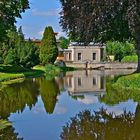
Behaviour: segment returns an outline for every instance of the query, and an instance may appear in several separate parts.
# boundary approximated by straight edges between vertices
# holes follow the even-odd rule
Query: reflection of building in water
[[[105,80],[104,76],[103,71],[76,71],[72,72],[68,72],[66,75],[66,78],[64,79],[65,81],[65,86],[67,86],[68,91],[72,94],[76,94],[77,92],[77,94],[89,92],[105,92]]]

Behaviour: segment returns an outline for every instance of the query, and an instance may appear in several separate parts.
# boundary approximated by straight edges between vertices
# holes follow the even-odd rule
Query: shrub
[[[111,41],[109,41],[108,40],[106,49],[107,55],[114,55],[115,56],[115,60],[117,60],[121,61],[122,58],[129,55],[133,55],[136,54],[135,51],[134,43],[131,43],[127,41],[125,42]]]
[[[123,62],[138,62],[138,56],[137,55],[133,55],[131,56],[126,56],[120,61]]]

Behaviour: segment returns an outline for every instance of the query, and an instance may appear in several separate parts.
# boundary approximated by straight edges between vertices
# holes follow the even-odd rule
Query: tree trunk
[[[140,71],[140,42],[136,44],[137,46],[136,47],[137,49],[138,61],[137,71],[135,71],[139,73]]]
[[[140,72],[140,50],[137,50],[138,59],[138,63],[137,70],[136,72]]]

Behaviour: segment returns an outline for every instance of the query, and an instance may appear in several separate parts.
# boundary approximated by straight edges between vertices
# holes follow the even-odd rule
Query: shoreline
[[[10,81],[13,82],[13,81],[17,81],[21,79],[28,78],[33,78],[42,76],[44,73],[43,71],[39,70],[28,70],[30,71],[20,72],[16,73],[16,72],[11,73],[9,72],[10,73],[4,72],[0,72],[0,82],[1,84],[6,83],[10,83]]]
[[[48,69],[45,70],[45,66],[42,66],[38,65],[36,66],[31,69],[24,69],[26,70],[18,68],[17,68],[13,66],[9,66],[12,68],[14,67],[15,69],[13,70],[9,69],[4,72],[5,71],[0,71],[0,84],[6,84],[15,83],[16,81],[20,81],[20,79],[31,78],[39,77],[44,75],[45,73],[49,75],[50,73],[50,76],[52,71],[52,76],[57,74],[58,72],[58,68],[54,66],[50,65],[50,67],[48,64]],[[119,69],[119,68],[114,69],[116,68],[111,69],[113,68],[107,69],[102,69],[98,68],[100,69],[87,69],[90,70],[101,70],[105,71],[109,72],[107,71],[112,71],[113,74],[115,69],[116,71],[120,70],[123,71],[123,68]],[[127,68],[129,69],[124,69],[125,71],[130,70],[128,71],[132,71],[135,69],[133,69]],[[80,69],[76,68],[75,70],[88,70],[86,69]],[[1,70],[3,66],[1,65],[0,64],[1,68]],[[59,71],[63,70],[59,68]],[[118,64],[118,63],[112,63],[114,64]],[[128,65],[129,67],[131,66],[129,65]],[[122,63],[119,63],[119,65],[120,64]],[[112,64],[111,62],[110,64]]]

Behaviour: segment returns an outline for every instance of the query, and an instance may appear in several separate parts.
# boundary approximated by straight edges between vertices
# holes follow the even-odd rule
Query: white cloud
[[[40,31],[39,30],[38,35],[42,37],[44,32],[45,31]]]
[[[32,15],[35,16],[40,16],[44,17],[53,16],[59,16],[60,9],[54,9],[46,11],[41,11],[37,9],[33,9],[35,10],[32,10]]]
[[[56,110],[55,108],[55,113],[58,114],[65,114],[67,112],[67,108],[61,106],[57,106]]]
[[[82,99],[78,98],[78,101],[84,104],[88,104],[87,105],[96,103],[100,102],[98,101],[98,97],[96,96],[86,95],[85,94],[84,99]]]
[[[66,37],[66,33],[61,31],[59,31],[57,36],[57,40],[58,39],[63,36]]]

